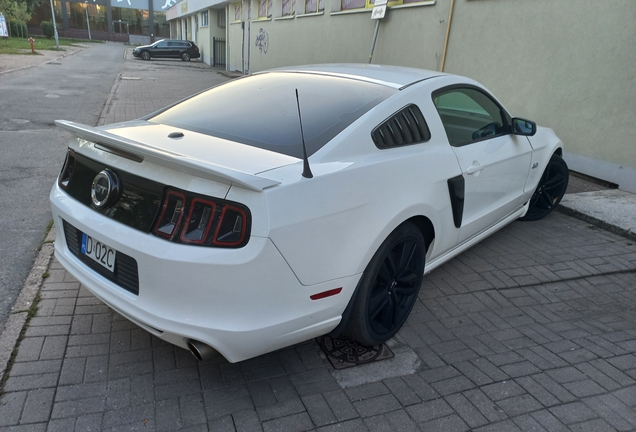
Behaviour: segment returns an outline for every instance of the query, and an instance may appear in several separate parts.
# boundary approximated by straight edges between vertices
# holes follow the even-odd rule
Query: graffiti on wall
[[[260,52],[266,54],[268,50],[268,42],[269,44],[268,33],[262,28],[261,28],[257,37],[255,45],[259,48]]]

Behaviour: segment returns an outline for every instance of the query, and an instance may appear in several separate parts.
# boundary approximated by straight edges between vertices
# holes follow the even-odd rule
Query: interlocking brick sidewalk
[[[515,222],[427,276],[410,319],[392,343],[395,359],[335,372],[313,341],[308,342],[233,365],[218,357],[206,362],[197,362],[189,352],[160,341],[103,305],[53,259],[42,287],[38,312],[27,327],[0,399],[0,431],[146,430],[233,431],[464,431],[566,430],[623,431],[636,430],[636,243],[605,231],[556,212],[544,220],[530,223]],[[181,97],[224,79],[213,71],[161,67],[150,62],[133,62],[121,76],[117,83],[103,118],[106,123],[140,116]]]
[[[109,309],[87,291],[54,260],[42,288],[39,309],[22,340],[0,404],[0,425],[8,430],[222,430],[253,431],[354,430],[429,431],[494,430],[632,430],[636,428],[636,249],[629,240],[591,228],[589,224],[555,213],[543,221],[511,225],[426,277],[417,305],[397,340],[417,357],[415,372],[378,381],[362,365],[346,372],[333,370],[313,341],[233,365],[220,358],[199,364],[189,352],[162,342]],[[347,388],[342,373],[359,374],[366,383]],[[375,366],[395,367],[399,355]]]

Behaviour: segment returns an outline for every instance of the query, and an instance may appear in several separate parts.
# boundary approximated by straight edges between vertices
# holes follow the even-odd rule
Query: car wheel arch
[[[411,223],[421,232],[425,242],[426,252],[426,256],[425,261],[428,260],[429,250],[435,238],[435,229],[433,223],[428,217],[421,215],[414,215],[402,221],[393,228],[386,237],[382,238],[379,245],[371,251],[372,257],[386,239],[401,226],[406,223]],[[350,315],[359,293],[359,281],[345,309],[342,314],[341,322],[328,334],[333,337],[341,336],[347,327]],[[362,265],[366,268],[371,259],[364,263]]]

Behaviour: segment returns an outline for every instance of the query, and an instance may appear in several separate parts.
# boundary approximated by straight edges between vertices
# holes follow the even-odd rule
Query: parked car
[[[165,39],[152,43],[154,44],[136,47],[133,51],[133,56],[139,58],[146,60],[150,60],[152,58],[179,58],[183,61],[190,61],[191,58],[199,58],[200,54],[199,49],[194,42],[183,40],[175,40]]]
[[[93,293],[113,309],[157,337],[192,351],[201,360],[217,351],[233,363],[331,332],[345,333],[366,345],[379,344],[394,336],[406,320],[417,298],[424,275],[516,219],[537,220],[549,214],[562,199],[568,182],[568,168],[561,157],[563,144],[552,130],[511,115],[482,85],[468,78],[432,71],[377,65],[317,65],[267,71],[231,81],[138,120],[97,127],[57,120],[58,125],[74,134],[61,172],[49,196],[58,233],[55,248],[56,258]]]

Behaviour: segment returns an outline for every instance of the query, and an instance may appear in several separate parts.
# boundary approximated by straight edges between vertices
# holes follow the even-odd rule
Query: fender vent
[[[375,128],[372,132],[372,137],[375,144],[379,149],[383,149],[419,143],[428,141],[431,137],[429,129],[418,105],[410,104],[394,114]]]

